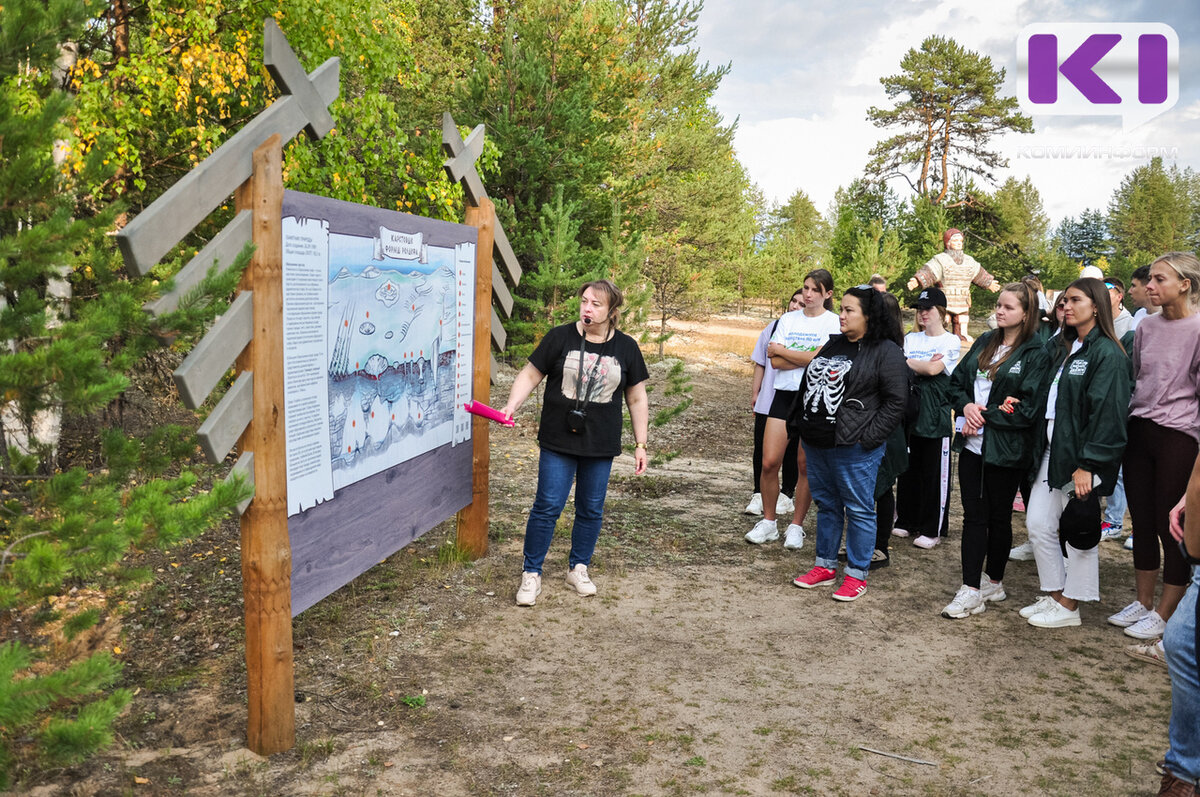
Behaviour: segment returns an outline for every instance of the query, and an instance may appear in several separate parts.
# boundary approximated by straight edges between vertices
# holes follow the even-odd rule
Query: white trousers
[[[1026,513],[1026,524],[1038,571],[1041,589],[1046,592],[1060,591],[1067,598],[1079,601],[1099,601],[1099,546],[1086,550],[1079,550],[1066,544],[1067,557],[1063,556],[1058,533],[1059,520],[1069,500],[1066,493],[1048,484],[1049,445],[1048,445],[1033,484]]]

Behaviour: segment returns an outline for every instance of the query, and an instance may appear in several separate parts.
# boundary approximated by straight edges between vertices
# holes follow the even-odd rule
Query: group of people
[[[997,295],[993,327],[970,342],[963,318],[948,329],[947,296],[926,274],[919,284],[914,331],[904,334],[899,301],[882,285],[856,285],[843,291],[836,314],[834,277],[824,268],[808,272],[784,314],[764,329],[754,350],[754,495],[745,512],[762,515],[745,539],[762,545],[780,539],[779,516],[789,517],[782,544],[793,551],[804,548],[806,514],[816,504],[814,566],[793,580],[803,590],[831,585],[834,600],[854,601],[865,593],[869,572],[890,564],[889,540],[911,537],[916,548],[933,549],[947,537],[951,452],[955,450],[962,512],[961,585],[941,616],[966,619],[1007,598],[1003,580],[1008,561],[1033,555],[1042,594],[1018,612],[1035,628],[1080,626],[1079,603],[1100,600],[1098,546],[1104,533],[1119,540],[1128,497],[1136,599],[1107,620],[1141,641],[1130,654],[1168,666],[1176,694],[1164,780],[1194,788],[1200,771],[1200,674],[1196,672],[1196,595],[1200,571],[1183,537],[1184,497],[1193,463],[1197,466],[1191,490],[1200,497],[1200,261],[1190,253],[1171,252],[1134,272],[1129,296],[1143,306],[1134,317],[1123,308],[1124,286],[1117,280],[1081,275],[1048,304],[1036,277],[998,287],[979,269]],[[645,472],[648,430],[647,369],[635,340],[617,329],[623,298],[615,284],[601,279],[580,288],[580,319],[547,332],[517,377],[502,412],[510,419],[538,385],[546,380],[538,437],[541,452],[537,488],[526,529],[518,605],[532,606],[541,592],[542,565],[572,486],[576,497],[566,584],[583,597],[597,594],[587,569],[599,534],[611,462],[621,452],[622,400],[630,406],[636,473]],[[1025,507],[1028,543],[1013,548],[1013,507]]]

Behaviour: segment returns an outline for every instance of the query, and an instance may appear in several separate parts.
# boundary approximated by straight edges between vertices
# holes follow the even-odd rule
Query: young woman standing
[[[762,515],[761,476],[763,453],[763,442],[768,415],[775,393],[774,383],[777,372],[767,356],[767,346],[779,323],[778,318],[762,329],[751,356],[754,367],[752,386],[752,407],[754,415],[754,434],[752,460],[754,493],[743,514]],[[798,475],[799,440],[792,436],[788,441],[781,468],[783,482],[777,504],[776,514],[787,514],[793,510],[792,499]],[[797,290],[791,295],[786,312],[792,312],[803,308],[802,298],[803,290]]]
[[[903,351],[890,337],[892,325],[882,294],[866,284],[849,289],[842,299],[840,322],[842,334],[832,337],[811,361],[802,380],[798,402],[792,417],[799,432],[809,467],[809,483],[817,509],[817,546],[815,567],[793,581],[796,586],[807,589],[832,583],[836,578],[838,546],[845,530],[848,562],[845,579],[833,595],[834,600],[853,601],[863,594],[876,539],[875,487],[885,441],[902,420],[908,395],[908,376]]]
[[[787,313],[782,317],[767,347],[767,354],[775,371],[775,395],[769,411],[764,432],[760,486],[764,517],[744,536],[748,543],[759,544],[779,539],[776,512],[781,464],[788,446],[788,433],[786,422],[796,401],[797,392],[806,367],[820,348],[839,328],[838,315],[832,312],[833,277],[826,269],[816,269],[806,274],[801,291],[802,309]],[[785,535],[784,547],[799,550],[805,538],[802,523],[812,502],[808,484],[803,448],[797,453],[798,475],[794,496],[793,516]]]
[[[597,590],[587,571],[601,527],[612,460],[621,453],[622,396],[629,407],[634,439],[635,473],[642,474],[647,467],[648,403],[645,383],[649,375],[636,340],[616,329],[624,296],[610,280],[599,280],[580,287],[580,321],[552,328],[542,339],[513,384],[503,414],[510,419],[544,377],[547,381],[538,434],[540,450],[536,495],[526,525],[522,581],[515,597],[518,605],[533,606],[541,590],[541,571],[559,518],[574,483],[575,511],[566,581],[581,596],[592,596]]]
[[[1129,510],[1133,526],[1133,551],[1137,599],[1109,619],[1110,623],[1125,628],[1125,635],[1144,640],[1159,638],[1186,589],[1191,573],[1169,532],[1168,513],[1186,490],[1190,464],[1196,460],[1200,435],[1200,312],[1200,261],[1190,253],[1171,252],[1157,259],[1151,266],[1145,290],[1149,300],[1162,311],[1142,319],[1136,329],[1133,348],[1134,393],[1129,409],[1128,442],[1124,458]],[[1163,585],[1159,602],[1153,601],[1161,562]]]
[[[1026,520],[1042,590],[1048,593],[1019,612],[1034,627],[1051,628],[1080,625],[1079,601],[1098,601],[1100,512],[1098,497],[1112,493],[1126,441],[1125,421],[1130,397],[1130,361],[1115,336],[1108,293],[1102,281],[1090,277],[1076,280],[1066,289],[1062,332],[1044,344],[1050,363],[1043,393],[1045,433],[1037,436],[1041,464],[1034,480]],[[1070,501],[1070,517],[1083,520],[1059,527]]]
[[[960,496],[963,507],[962,584],[951,603],[942,610],[942,617],[957,619],[985,612],[987,602],[1000,602],[1007,598],[1002,583],[1012,541],[1013,498],[1034,462],[1034,431],[1038,419],[1040,390],[1049,364],[1038,331],[1041,315],[1034,288],[1023,282],[1006,284],[998,295],[995,316],[998,328],[979,336],[951,378],[951,404],[964,420],[961,437],[957,439]]]
[[[920,414],[909,435],[908,443],[909,463],[907,470],[898,478],[896,506],[897,510],[896,527],[892,533],[900,537],[915,535],[914,546],[929,550],[940,543],[947,530],[950,480],[950,439],[953,429],[947,394],[951,375],[960,357],[962,343],[959,337],[945,329],[946,298],[940,289],[932,287],[921,291],[915,303],[918,330],[905,335],[903,346],[909,368],[913,371],[920,389]]]

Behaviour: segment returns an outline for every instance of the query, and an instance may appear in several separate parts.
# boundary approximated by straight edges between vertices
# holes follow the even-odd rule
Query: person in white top
[[[909,468],[898,478],[896,526],[892,533],[898,537],[916,536],[913,545],[930,550],[939,543],[947,530],[949,505],[951,413],[946,389],[961,352],[961,338],[945,329],[946,312],[945,295],[938,288],[925,288],[915,301],[917,330],[904,336],[904,348],[909,368],[915,373],[921,389],[921,412],[909,435]]]
[[[767,346],[779,323],[777,318],[762,329],[751,355],[754,366],[752,386],[752,410],[754,414],[754,446],[752,456],[753,480],[753,495],[743,513],[762,516],[763,512],[761,489],[761,479],[763,440],[769,411],[775,392],[774,383],[777,372],[767,356]],[[777,504],[777,514],[789,514],[794,510],[790,493],[798,478],[796,462],[799,448],[799,437],[793,437],[789,441],[782,466],[783,486]],[[797,290],[792,294],[787,307],[788,312],[802,309],[802,290]]]
[[[775,371],[774,396],[764,430],[760,485],[763,517],[744,537],[751,544],[760,544],[778,539],[779,535],[776,518],[780,468],[789,443],[786,419],[790,416],[805,368],[825,342],[840,331],[839,315],[832,311],[833,279],[828,270],[816,269],[806,274],[801,291],[802,309],[790,312],[781,317],[767,347],[767,354]],[[794,495],[793,518],[786,531],[784,547],[794,550],[800,549],[804,541],[803,520],[812,504],[802,447],[797,454],[798,476]]]

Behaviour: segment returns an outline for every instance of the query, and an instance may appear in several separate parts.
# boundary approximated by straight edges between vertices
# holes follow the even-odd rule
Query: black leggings
[[[875,548],[888,554],[895,509],[894,489],[890,486],[884,493],[876,497],[877,533]]]
[[[963,507],[963,533],[961,551],[963,584],[978,589],[986,560],[988,576],[993,580],[1002,581],[1012,544],[1012,505],[1019,485],[1026,474],[1024,469],[990,465],[985,467],[981,456],[965,449],[958,456],[958,470],[961,502]]]
[[[1193,464],[1197,456],[1197,441],[1186,433],[1164,427],[1143,418],[1133,417],[1128,422],[1128,440],[1123,461],[1127,501],[1133,528],[1133,553],[1135,570],[1158,571],[1160,563],[1160,541],[1162,550],[1163,583],[1174,586],[1186,586],[1192,576],[1169,530],[1169,512],[1185,492]]]
[[[781,466],[782,492],[790,498],[794,497],[795,488],[799,478],[799,467],[798,463],[799,449],[799,437],[789,439]],[[760,482],[763,454],[763,441],[768,415],[755,412],[754,440],[752,460],[754,493],[761,493]]]
[[[925,438],[914,435],[909,438],[909,467],[897,480],[897,526],[908,531],[914,536],[943,537],[947,534],[949,499],[949,481],[942,490],[941,466],[944,438]]]

